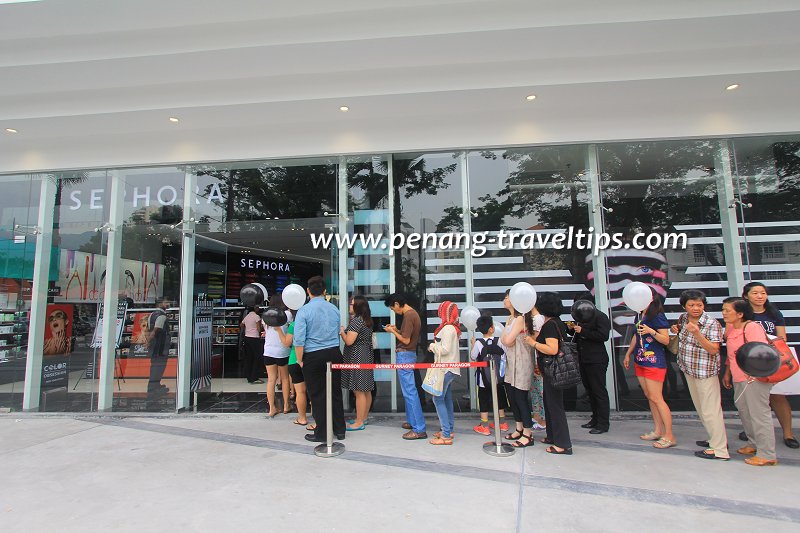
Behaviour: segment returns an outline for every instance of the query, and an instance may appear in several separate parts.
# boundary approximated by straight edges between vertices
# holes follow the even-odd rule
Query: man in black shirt
[[[581,377],[589,399],[592,411],[592,416],[589,422],[580,426],[584,428],[591,428],[590,434],[599,434],[608,432],[610,424],[609,420],[610,408],[608,392],[606,386],[606,377],[609,361],[605,343],[609,338],[611,327],[611,322],[607,315],[596,308],[593,316],[589,321],[575,324],[569,323],[568,327],[573,330],[574,338],[578,348],[580,365]],[[594,297],[589,293],[585,293],[576,300],[588,300],[594,304]]]

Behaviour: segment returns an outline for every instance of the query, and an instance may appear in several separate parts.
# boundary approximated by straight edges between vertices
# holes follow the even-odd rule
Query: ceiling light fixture
[[[339,109],[341,112],[345,112],[349,111],[349,107],[347,106],[340,106]]]
[[[728,91],[730,91],[738,89],[741,86],[738,84],[732,84],[726,87],[727,92]]]
[[[175,117],[169,117],[169,119],[168,120],[173,123],[178,123],[179,121],[179,119]]]
[[[532,101],[536,99],[536,95],[534,94],[530,94],[526,96],[526,100],[528,101]]]
[[[4,130],[8,133],[12,133],[13,134],[18,133],[18,130],[17,130],[13,128],[7,128]]]

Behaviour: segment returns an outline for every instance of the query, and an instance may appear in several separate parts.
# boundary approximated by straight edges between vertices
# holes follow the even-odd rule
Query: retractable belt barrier
[[[502,443],[500,435],[500,426],[498,409],[497,386],[497,380],[494,360],[478,362],[427,363],[391,364],[347,364],[343,363],[337,364],[327,363],[326,374],[326,442],[315,447],[315,454],[320,457],[335,457],[345,452],[345,444],[333,441],[332,408],[332,370],[404,370],[436,368],[440,369],[459,368],[490,368],[495,432],[495,442],[488,442],[483,445],[484,452],[494,456],[509,456],[514,454],[514,448],[507,444]]]

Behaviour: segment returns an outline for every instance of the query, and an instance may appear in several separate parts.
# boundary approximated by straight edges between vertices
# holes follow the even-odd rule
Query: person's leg
[[[331,393],[332,405],[333,431],[335,435],[341,436],[345,435],[346,429],[341,382],[341,371],[332,371],[332,389]],[[326,363],[339,364],[343,364],[343,356],[339,347],[324,350]]]
[[[282,365],[278,367],[278,373],[281,380],[285,385],[282,389],[283,401],[283,411],[286,415],[291,412],[291,405],[289,397],[291,391],[291,387],[289,385],[289,378],[288,365]]]
[[[150,370],[147,390],[149,395],[162,389],[161,381],[167,365],[168,357],[152,357],[150,361]]]
[[[596,427],[597,423],[597,405],[596,398],[593,392],[593,386],[589,375],[590,371],[589,364],[581,363],[580,366],[581,381],[585,389],[589,400],[591,412],[592,414],[587,426]]]
[[[748,405],[754,439],[756,443],[757,457],[768,460],[776,460],[775,439],[775,433],[770,406],[770,391],[773,385],[755,380],[748,386],[743,395],[745,401]]]
[[[367,391],[357,391],[353,391],[355,398],[355,417],[352,424],[348,425],[348,429],[355,429],[360,427],[363,425],[366,418],[366,411],[369,394]]]
[[[516,389],[506,382],[505,386],[506,392],[515,422],[515,431],[511,433],[512,438],[518,438],[518,436],[522,434],[523,426],[522,422],[523,416],[517,401],[517,398],[515,394]]]
[[[589,364],[582,366],[585,370],[584,384],[588,385],[587,392],[591,400],[594,421],[597,429],[608,431],[610,424],[609,420],[610,414],[610,405],[608,393],[605,382],[607,370],[607,364]]]
[[[777,417],[783,432],[783,439],[793,439],[794,437],[792,425],[792,412],[791,407],[786,396],[777,394],[770,394],[770,405]]]
[[[531,391],[531,403],[532,417],[543,429],[546,425],[545,408],[543,396],[543,389],[542,376],[534,374]]]
[[[315,420],[316,428],[314,431],[314,437],[321,441],[326,438],[326,402],[325,379],[325,363],[318,351],[306,353],[303,358],[304,363],[303,370],[307,393],[308,397],[311,402],[312,414]]]
[[[542,377],[543,397],[543,402],[545,414],[545,421],[547,422],[545,431],[546,435],[546,442],[554,442],[553,437],[554,439],[553,429],[551,426],[551,418],[553,415],[550,403],[550,399],[547,392],[548,389],[545,383],[545,379],[546,378]]]
[[[308,424],[307,415],[307,395],[305,382],[304,382],[294,384],[295,396],[295,403],[298,414],[297,420],[299,424]]]
[[[445,414],[447,425],[442,428],[444,438],[452,438],[454,430],[454,412],[453,389],[453,382],[455,378],[455,374],[449,372],[445,375],[444,382],[445,388],[443,393],[444,399]]]
[[[756,444],[754,430],[752,426],[752,417],[750,411],[750,407],[743,393],[746,391],[747,383],[742,381],[738,383],[734,382],[734,401],[739,413],[740,421],[747,436],[747,443],[746,447],[756,448]]]
[[[651,414],[653,420],[654,428],[652,432],[660,437],[663,436],[664,429],[660,422],[658,411],[653,401],[650,399],[649,392],[646,382],[647,381],[644,377],[636,376],[645,397],[648,401],[648,404]]]
[[[649,379],[645,379],[645,384],[648,389],[648,399],[654,404],[660,423],[663,428],[663,433],[661,434],[663,438],[672,442],[676,442],[672,428],[672,418],[670,409],[664,400],[662,392],[663,388],[663,382]]]
[[[717,375],[704,379],[697,379],[689,377],[694,383],[695,393],[698,400],[695,405],[702,422],[709,436],[709,446],[717,457],[729,458],[729,452],[727,448],[727,436],[721,404],[720,384]]]
[[[414,372],[411,370],[398,370],[398,378],[403,396],[406,409],[407,422],[412,426],[412,430],[417,433],[424,433],[426,429],[424,417],[414,377]],[[416,355],[412,352],[397,352],[396,358],[397,364],[411,364],[416,363]]]
[[[267,379],[266,391],[269,410],[268,416],[272,417],[278,414],[279,410],[275,404],[275,389],[278,376],[278,369],[277,365],[266,365]]]
[[[491,389],[484,387],[478,387],[478,401],[480,413],[480,424],[473,429],[477,432],[483,434],[488,434],[489,430],[489,421],[490,411],[492,411]]]
[[[548,409],[547,426],[552,436],[552,441],[555,447],[556,451],[561,451],[572,447],[568,424],[563,403],[563,390],[555,389],[546,377],[544,380],[544,396]]]

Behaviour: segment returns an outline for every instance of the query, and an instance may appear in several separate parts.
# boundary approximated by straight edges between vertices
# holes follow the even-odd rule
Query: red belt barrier
[[[331,368],[335,370],[354,370],[377,369],[416,369],[439,368],[458,368],[481,367],[487,367],[488,363],[485,361],[481,362],[464,362],[442,363],[425,363],[403,364],[332,364]]]

